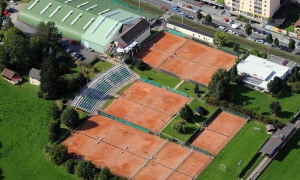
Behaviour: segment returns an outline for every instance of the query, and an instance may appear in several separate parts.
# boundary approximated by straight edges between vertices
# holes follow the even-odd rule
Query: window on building
[[[263,14],[266,16],[266,13]]]
[[[263,6],[266,7],[266,5]]]
[[[263,10],[266,12],[266,9]]]

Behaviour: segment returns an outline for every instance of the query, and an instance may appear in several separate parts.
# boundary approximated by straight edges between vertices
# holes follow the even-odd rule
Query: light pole
[[[141,2],[140,1],[142,0],[139,0],[139,11],[140,9],[140,4]]]
[[[273,43],[269,45],[268,48],[268,57],[270,53],[269,52],[270,47],[274,44]]]
[[[238,170],[237,179],[239,180],[240,170],[240,165],[242,161],[240,160],[238,163]]]

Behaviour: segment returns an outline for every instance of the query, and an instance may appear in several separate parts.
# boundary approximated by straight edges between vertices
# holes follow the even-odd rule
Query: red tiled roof
[[[12,79],[15,74],[18,74],[13,71],[6,68],[5,68],[1,74],[3,74],[1,75],[9,79]]]
[[[299,26],[300,28],[300,18],[295,24],[295,26]]]

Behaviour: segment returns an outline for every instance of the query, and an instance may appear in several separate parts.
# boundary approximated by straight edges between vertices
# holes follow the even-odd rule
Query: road
[[[179,5],[179,9],[180,11],[185,13],[185,14],[194,16],[194,21],[198,21],[197,17],[196,19],[196,13],[192,10],[196,8],[200,9],[200,12],[204,15],[210,14],[212,16],[213,22],[214,23],[220,25],[225,26],[235,32],[236,32],[236,35],[241,34],[246,35],[245,30],[241,28],[239,29],[234,29],[230,27],[230,23],[224,21],[224,18],[232,19],[235,23],[237,22],[241,24],[245,24],[244,22],[238,21],[234,17],[230,17],[229,15],[225,13],[221,14],[223,11],[223,9],[215,9],[211,6],[207,4],[202,5],[201,7],[199,6],[197,1],[185,0],[168,1],[164,0],[142,0],[142,1],[150,4],[159,8],[162,6],[164,6],[169,9],[164,17],[168,17],[172,15],[179,14],[173,10],[171,5],[174,4],[182,3],[191,5],[193,9],[190,9],[186,8],[181,5]],[[289,37],[274,33],[271,32],[274,39],[278,38],[280,42],[280,45],[288,47]],[[250,36],[251,38],[256,39],[265,39],[266,37],[265,35],[259,34],[255,32],[253,32]],[[296,48],[292,53],[300,55],[300,48]],[[260,24],[252,24],[252,26],[256,27],[262,30],[263,29]]]

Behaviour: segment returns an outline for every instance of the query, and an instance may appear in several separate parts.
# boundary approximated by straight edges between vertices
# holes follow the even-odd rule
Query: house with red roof
[[[22,81],[22,77],[17,73],[9,69],[5,68],[1,74],[3,78],[4,79],[12,84],[16,85],[17,84]]]

